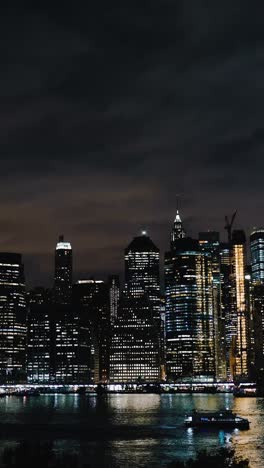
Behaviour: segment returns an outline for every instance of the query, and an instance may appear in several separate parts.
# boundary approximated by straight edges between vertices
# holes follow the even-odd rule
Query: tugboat
[[[211,428],[209,427],[218,428],[238,428],[244,430],[248,430],[250,422],[246,419],[239,416],[235,414],[231,411],[227,410],[215,412],[198,412],[194,410],[191,415],[186,416],[185,421],[185,425],[188,427],[202,427]]]

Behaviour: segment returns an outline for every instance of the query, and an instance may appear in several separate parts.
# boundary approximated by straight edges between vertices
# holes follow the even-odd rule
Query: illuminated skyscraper
[[[264,385],[264,283],[257,283],[253,285],[252,292],[252,301],[253,323],[253,360],[253,373],[252,377],[258,384],[261,388],[263,393]]]
[[[117,383],[156,382],[160,380],[160,330],[154,317],[152,305],[147,296],[142,296],[139,298],[123,296],[120,302],[120,306],[118,312],[118,316],[113,325],[111,341],[110,370],[110,381]]]
[[[215,379],[215,348],[213,302],[213,290],[212,259],[210,254],[202,251],[198,241],[188,238],[182,238],[174,242],[173,249],[165,254],[165,287],[166,309],[166,350],[167,374],[169,379],[173,380],[185,378],[190,379],[204,379],[209,377]]]
[[[208,231],[199,233],[199,242],[201,250],[211,256],[212,264],[213,290],[213,305],[214,321],[215,343],[215,352],[216,374],[217,379],[224,381],[226,378],[226,366],[225,343],[225,325],[224,314],[222,313],[221,302],[221,284],[220,261],[220,250],[219,233],[214,231]]]
[[[26,378],[26,308],[25,289],[24,270],[20,254],[10,253],[0,253],[0,383],[14,383],[25,382]]]
[[[232,266],[231,281],[232,287],[231,291],[232,295],[232,302],[233,312],[235,312],[237,316],[237,328],[236,332],[235,343],[233,343],[235,351],[235,356],[233,373],[235,379],[247,378],[249,374],[249,312],[246,308],[246,291],[245,287],[246,261],[246,240],[244,231],[234,229],[232,237]]]
[[[43,383],[47,384],[52,381],[50,373],[51,369],[52,338],[51,333],[52,329],[51,324],[51,318],[53,314],[52,305],[52,298],[51,291],[40,288],[36,288],[29,292],[27,323],[27,330],[28,334],[27,341],[27,382],[40,384]]]
[[[54,289],[54,300],[56,304],[71,304],[72,284],[72,250],[70,242],[65,242],[63,236],[59,236],[59,241],[56,246],[55,255],[55,266]]]
[[[125,250],[125,288],[127,295],[138,299],[146,295],[147,295],[152,305],[157,318],[160,320],[160,284],[159,261],[159,250],[152,241],[145,231],[143,231],[141,236],[135,237],[133,240]]]
[[[186,235],[180,216],[178,209],[177,211],[173,226],[171,233],[171,249],[173,249],[176,241],[185,237]]]
[[[264,283],[264,229],[254,229],[250,236],[250,242],[251,262],[252,278],[252,282],[255,283],[259,282]]]
[[[135,237],[125,250],[125,294],[120,303],[117,318],[114,322],[111,341],[110,377],[113,382],[133,382],[141,380],[147,382],[151,382],[159,380],[161,373],[163,338],[161,323],[160,281],[159,280],[159,250],[144,231],[141,236]]]
[[[110,312],[111,324],[117,318],[117,314],[119,305],[120,295],[120,285],[119,276],[117,275],[113,275],[109,277],[108,286],[109,284],[109,290],[110,308]]]

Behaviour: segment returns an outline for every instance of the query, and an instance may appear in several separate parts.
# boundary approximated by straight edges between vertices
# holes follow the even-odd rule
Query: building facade
[[[51,376],[51,363],[52,343],[51,336],[52,304],[52,295],[50,290],[46,290],[43,288],[35,288],[29,292],[28,297],[27,331],[27,382],[33,384],[48,384],[52,381]]]
[[[120,280],[118,275],[110,275],[108,283],[109,287],[109,291],[110,311],[110,315],[111,323],[113,323],[115,319],[116,321],[119,306],[120,296]]]
[[[160,278],[159,267],[159,250],[144,231],[141,236],[135,237],[125,250],[125,291],[118,311],[117,318],[113,323],[111,342],[110,373],[111,382],[133,382],[140,381],[149,382],[158,381],[161,376],[164,356],[162,354],[164,347],[161,317]]]
[[[58,242],[56,246],[55,255],[55,263],[54,286],[54,302],[57,304],[68,305],[71,303],[72,289],[72,250],[70,242],[64,242],[64,236],[60,236]]]
[[[249,312],[246,306],[246,286],[245,282],[246,270],[246,239],[244,231],[240,230],[234,230],[232,236],[232,260],[231,283],[232,305],[233,311],[233,315],[236,315],[236,319],[237,321],[235,342],[230,344],[235,348],[235,355],[233,371],[232,371],[234,379],[239,380],[248,378],[249,374],[249,353],[250,349],[249,336]]]
[[[173,246],[173,249],[165,254],[165,288],[166,310],[166,351],[167,373],[168,379],[172,381],[184,379],[189,380],[215,378],[215,348],[214,327],[212,262],[211,255],[201,250],[198,241],[188,238],[177,239]]]
[[[251,264],[251,268],[252,282],[255,283],[259,282],[264,283],[264,229],[254,229],[250,236],[250,244]]]
[[[0,253],[0,383],[18,383],[26,381],[26,340],[27,336],[26,317],[26,303],[25,288],[24,269],[21,255],[13,253]]]

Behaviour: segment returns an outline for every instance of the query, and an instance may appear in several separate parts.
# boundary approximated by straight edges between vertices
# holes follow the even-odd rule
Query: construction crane
[[[228,240],[229,244],[231,244],[232,238],[232,229],[237,212],[237,209],[233,214],[230,221],[228,216],[225,216],[225,223],[226,221],[225,227],[226,232],[227,230]]]

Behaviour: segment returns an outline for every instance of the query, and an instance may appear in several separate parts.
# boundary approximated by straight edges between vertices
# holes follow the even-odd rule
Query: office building
[[[159,250],[145,231],[139,236],[135,237],[125,250],[125,292],[118,310],[117,319],[113,325],[111,341],[110,376],[112,382],[134,382],[138,381],[151,382],[159,380],[161,376],[163,361],[162,351],[164,347],[161,314],[160,280],[159,271]]]
[[[246,266],[246,239],[244,231],[240,230],[234,230],[232,236],[232,261],[231,284],[231,290],[233,314],[236,314],[237,326],[235,339],[234,343],[230,344],[234,346],[235,354],[235,358],[233,362],[233,375],[235,380],[247,379],[249,375],[249,351],[250,347],[249,340],[249,312],[246,307],[246,288],[245,284]]]
[[[118,317],[113,326],[111,341],[110,372],[110,379],[111,383],[148,383],[160,381],[160,329],[156,320],[153,305],[146,295],[139,298],[124,296],[122,297],[118,313]]]
[[[217,380],[225,381],[227,376],[226,371],[225,335],[225,318],[222,312],[221,301],[221,283],[220,260],[220,242],[219,233],[214,231],[199,232],[199,244],[202,252],[211,256],[212,263],[213,293],[213,303],[214,325],[215,349],[215,354],[216,376]]]
[[[173,245],[173,249],[165,254],[165,287],[166,309],[166,346],[167,376],[170,381],[185,379],[192,380],[215,379],[215,349],[214,326],[212,259],[210,254],[202,251],[198,241],[186,237],[177,240]]]
[[[49,384],[52,380],[51,373],[52,333],[51,321],[53,315],[52,296],[51,291],[43,288],[35,288],[29,292],[28,299],[27,330],[27,382],[33,384]]]
[[[0,384],[11,383],[18,383],[26,381],[26,336],[27,332],[26,323],[26,306],[25,287],[24,270],[21,255],[13,253],[0,253]]]
[[[250,236],[250,244],[251,264],[252,282],[255,283],[259,282],[264,284],[264,229],[254,229]]]
[[[54,300],[55,304],[68,305],[71,303],[72,287],[72,250],[70,242],[64,242],[64,236],[60,236],[58,242],[56,246],[55,255],[55,264],[54,287]]]
[[[120,283],[119,276],[117,275],[114,275],[110,276],[108,281],[109,289],[110,310],[110,315],[111,323],[113,323],[116,319],[119,305],[120,297]]]
[[[160,283],[159,260],[160,257],[159,250],[144,230],[141,235],[137,237],[135,237],[125,250],[125,290],[127,295],[138,299],[146,295],[149,299],[158,320],[160,319]]]

